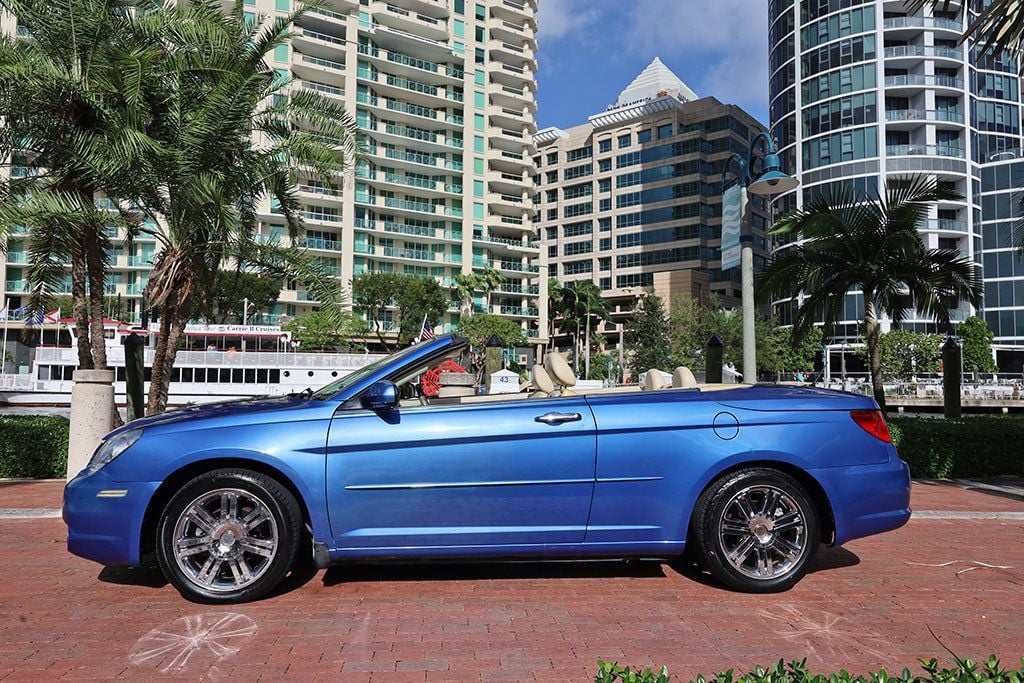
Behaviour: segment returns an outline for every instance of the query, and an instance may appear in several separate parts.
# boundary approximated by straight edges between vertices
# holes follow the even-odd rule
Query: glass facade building
[[[801,187],[776,201],[777,210],[786,211],[838,183],[852,187],[860,196],[884,190],[884,179],[923,173],[964,196],[963,200],[937,203],[919,228],[928,247],[956,249],[982,267],[986,282],[998,280],[987,254],[997,249],[986,242],[983,229],[990,221],[983,198],[986,169],[1021,146],[1021,101],[1016,59],[979,55],[971,43],[959,44],[965,25],[981,10],[982,2],[957,3],[909,12],[902,0],[769,0],[770,106],[771,129],[782,149],[784,168],[801,179]],[[855,339],[863,300],[856,292],[849,294],[846,319],[837,331],[838,341]],[[997,319],[999,339],[1024,345],[1024,320],[1017,314]],[[922,332],[939,332],[931,320],[913,313],[902,326]],[[953,313],[956,320],[978,312],[963,301]],[[788,307],[784,302],[780,311],[785,321]],[[775,243],[774,249],[786,249],[786,243]]]

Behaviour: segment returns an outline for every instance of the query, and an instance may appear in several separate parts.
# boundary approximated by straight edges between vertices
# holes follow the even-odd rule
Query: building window
[[[669,123],[670,124],[665,124],[658,127],[658,136],[659,140],[663,140],[668,138],[673,135],[673,124]]]
[[[598,144],[599,146],[599,152],[603,153],[610,152],[612,148],[612,143],[611,139],[607,139],[603,140],[600,140]]]
[[[631,145],[631,134],[625,134],[618,136],[618,148],[622,149]]]
[[[637,136],[637,140],[638,144],[642,144],[650,142],[652,139],[652,131],[649,129],[638,132]]]

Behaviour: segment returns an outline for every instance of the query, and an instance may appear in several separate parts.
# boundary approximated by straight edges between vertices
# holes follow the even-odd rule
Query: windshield
[[[418,345],[411,345],[391,355],[375,361],[331,383],[315,392],[311,397],[316,400],[327,400],[342,390],[354,384],[373,373],[385,365],[399,360],[420,349]]]

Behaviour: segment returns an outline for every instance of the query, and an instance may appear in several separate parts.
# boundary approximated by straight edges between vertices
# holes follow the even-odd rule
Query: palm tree
[[[33,284],[30,308],[41,311],[47,304],[47,286],[63,280],[66,262],[71,266],[73,312],[77,322],[78,367],[103,369],[107,367],[101,316],[87,313],[103,311],[106,265],[111,249],[107,228],[127,229],[130,237],[139,219],[134,213],[96,208],[98,194],[113,198],[133,196],[139,178],[134,168],[157,147],[143,130],[149,114],[142,74],[154,68],[163,53],[147,39],[149,18],[140,14],[132,3],[119,0],[72,0],[56,3],[45,0],[0,0],[0,8],[18,17],[19,35],[0,37],[0,116],[0,157],[36,167],[39,173],[0,184],[0,240],[12,225],[27,227],[30,256],[29,278]]]
[[[460,302],[460,316],[468,318],[472,316],[474,312],[473,299],[476,292],[482,291],[486,300],[488,294],[499,289],[506,281],[505,277],[492,267],[487,267],[482,270],[458,275],[454,279],[454,285],[451,289]]]
[[[580,343],[584,342],[585,356],[585,378],[589,378],[590,370],[590,341],[591,329],[596,319],[605,320],[611,315],[606,301],[601,296],[601,289],[591,280],[577,280],[569,283],[561,289],[563,321],[563,330],[575,328],[574,341],[574,372],[578,375],[579,369]]]
[[[483,289],[485,284],[483,276],[478,272],[474,272],[459,274],[454,279],[454,284],[451,289],[453,293],[458,299],[460,303],[460,317],[470,318],[473,314],[475,293]]]
[[[553,349],[556,329],[556,321],[559,316],[563,314],[562,300],[563,294],[563,287],[556,277],[548,277],[548,342]]]
[[[790,235],[798,242],[777,252],[759,278],[758,297],[765,302],[801,297],[794,313],[794,337],[799,339],[821,319],[829,329],[843,317],[844,305],[849,292],[861,291],[864,303],[863,331],[869,354],[873,394],[881,409],[885,409],[879,346],[879,316],[886,315],[898,326],[908,310],[915,309],[950,329],[950,310],[962,299],[976,307],[981,305],[982,284],[974,265],[954,249],[927,249],[917,229],[933,202],[963,199],[956,192],[941,187],[931,178],[890,179],[884,196],[859,200],[849,186],[818,197],[782,219],[773,232]]]
[[[308,5],[288,15],[249,23],[241,0],[226,13],[212,0],[200,0],[162,10],[179,14],[176,25],[186,27],[165,36],[175,66],[170,75],[156,84],[163,104],[154,117],[152,133],[165,149],[153,162],[154,187],[143,197],[146,208],[161,219],[150,233],[161,245],[145,293],[150,305],[160,310],[160,329],[153,364],[147,411],[151,414],[165,410],[171,372],[181,336],[196,302],[203,303],[222,264],[240,253],[251,253],[259,223],[257,213],[262,201],[269,200],[286,223],[293,238],[301,226],[301,205],[296,196],[297,180],[303,176],[332,180],[340,173],[349,171],[355,162],[358,128],[341,107],[308,89],[286,94],[289,85],[268,64],[273,49],[289,39],[289,27],[308,10]],[[315,263],[309,258],[290,264],[282,262],[296,254],[276,247],[268,258],[299,279],[317,276]],[[341,318],[341,286],[329,286],[320,279],[322,309]]]

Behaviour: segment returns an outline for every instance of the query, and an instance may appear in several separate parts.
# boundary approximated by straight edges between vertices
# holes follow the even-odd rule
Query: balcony
[[[965,150],[959,146],[947,145],[886,145],[886,154],[889,156],[927,156],[940,157],[965,158]]]
[[[297,246],[312,249],[336,252],[341,250],[340,242],[335,240],[315,237],[304,237],[300,238],[296,238],[295,243]]]
[[[335,99],[344,101],[345,91],[340,87],[316,81],[308,80],[303,80],[293,82],[292,86],[323,95]]]
[[[522,21],[518,22],[505,20],[498,16],[492,16],[487,21],[487,26],[488,32],[491,37],[505,42],[509,42],[514,44],[529,41],[534,47],[536,44],[535,33],[529,22]]]
[[[933,46],[911,45],[888,47],[884,49],[884,57],[888,60],[899,60],[906,59],[912,61],[917,61],[921,58],[933,58],[953,60],[959,62],[963,60],[964,54],[961,49]]]
[[[887,110],[885,116],[887,121],[892,122],[921,122],[930,121],[946,123],[964,124],[964,113],[957,111],[927,110],[923,109],[907,109],[905,110]]]
[[[526,285],[507,283],[505,283],[499,286],[498,291],[504,293],[530,295],[538,295],[540,290],[539,285]]]
[[[456,65],[436,62],[421,58],[411,56],[401,51],[385,49],[376,45],[360,44],[357,49],[358,53],[375,60],[389,72],[414,78],[424,78],[436,84],[447,84],[453,79],[460,83],[464,77],[464,69]]]
[[[339,36],[303,27],[296,27],[292,33],[292,43],[296,50],[305,55],[316,56],[331,60],[335,60],[344,56],[347,40]]]
[[[381,25],[438,41],[446,41],[449,36],[447,22],[418,12],[408,10],[393,4],[376,0],[371,0],[369,7],[374,19]]]
[[[536,308],[511,306],[507,305],[496,305],[491,307],[493,313],[505,316],[522,317],[537,317],[540,311]]]
[[[337,86],[343,86],[345,82],[345,66],[343,62],[296,52],[292,65],[293,72],[302,78],[313,80],[326,81]]]
[[[886,76],[884,80],[884,84],[887,89],[898,89],[905,88],[914,89],[920,87],[937,87],[963,91],[964,84],[963,79],[946,76],[940,76],[916,74],[907,74],[909,75]]]
[[[921,17],[891,17],[884,19],[884,27],[886,30],[913,29],[929,29],[947,31],[962,35],[963,29],[963,24],[958,21],[943,18]]]
[[[920,230],[953,232],[960,233],[966,233],[968,230],[968,225],[966,221],[947,219],[927,219],[922,222]]]
[[[28,281],[24,280],[5,280],[5,292],[24,292],[28,291]]]

